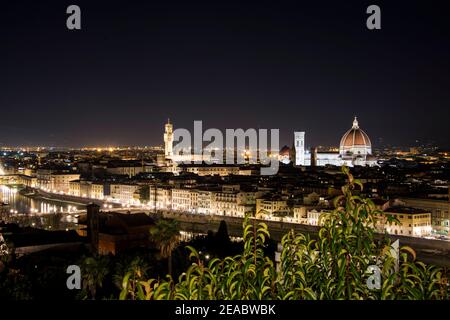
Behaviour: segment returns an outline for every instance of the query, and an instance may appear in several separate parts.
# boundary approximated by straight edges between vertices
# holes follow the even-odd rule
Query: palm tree
[[[162,259],[168,258],[168,269],[169,275],[172,275],[172,252],[180,242],[180,238],[179,225],[178,221],[170,219],[159,219],[154,226],[151,227],[149,231],[150,235],[150,240],[155,242],[159,247],[160,251],[160,255]]]
[[[103,256],[97,257],[88,257],[83,260],[82,267],[83,289],[90,293],[91,298],[95,300],[97,290],[97,286],[101,288],[103,283],[104,279],[109,272],[108,263],[109,263],[108,258]]]

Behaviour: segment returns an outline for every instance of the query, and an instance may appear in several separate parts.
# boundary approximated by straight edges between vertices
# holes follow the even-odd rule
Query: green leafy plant
[[[129,293],[132,300],[136,299],[135,294],[139,287],[135,287],[135,284],[139,281],[145,279],[147,272],[149,268],[148,264],[143,259],[139,257],[135,257],[129,264],[118,263],[116,266],[116,273],[113,278],[116,285],[120,290],[122,287],[131,286],[125,292]]]
[[[348,182],[342,189],[342,194],[334,200],[335,210],[329,214],[321,216],[322,226],[316,238],[290,230],[282,239],[282,250],[278,267],[264,252],[266,241],[270,236],[267,225],[254,219],[247,215],[243,224],[243,234],[244,248],[242,254],[222,259],[214,259],[205,264],[194,248],[189,247],[192,265],[175,281],[170,274],[164,279],[151,279],[147,281],[132,279],[130,272],[124,278],[120,299],[132,298],[143,299],[209,300],[216,299],[226,300],[307,299],[449,299],[448,270],[416,261],[414,251],[408,247],[401,247],[399,260],[392,253],[391,243],[387,240],[380,240],[375,237],[375,231],[378,219],[382,214],[369,199],[365,199],[353,194],[356,189],[362,190],[363,185],[351,175],[347,167],[343,167],[343,173],[348,177]],[[369,269],[375,266],[380,270],[380,288],[371,288],[366,281],[371,276]],[[390,219],[388,223],[399,223],[394,219]]]

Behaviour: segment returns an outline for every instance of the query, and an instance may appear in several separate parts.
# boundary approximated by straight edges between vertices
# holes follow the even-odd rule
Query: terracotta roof
[[[290,148],[289,147],[285,145],[282,149],[281,149],[279,154],[282,156],[289,156],[290,152]]]
[[[340,147],[366,146],[371,147],[371,142],[367,134],[361,129],[359,127],[357,119],[355,118],[352,128],[345,133],[342,138],[340,143]]]

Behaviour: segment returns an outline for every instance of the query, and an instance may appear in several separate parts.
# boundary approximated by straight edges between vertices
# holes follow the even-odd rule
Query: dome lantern
[[[353,125],[352,128],[356,129],[360,128],[359,127],[358,121],[356,116],[355,116],[353,121]]]
[[[340,153],[341,157],[346,158],[362,157],[364,158],[368,155],[372,153],[371,144],[370,140],[367,134],[359,127],[359,123],[355,115],[353,122],[352,128],[349,129],[343,136],[340,143]]]

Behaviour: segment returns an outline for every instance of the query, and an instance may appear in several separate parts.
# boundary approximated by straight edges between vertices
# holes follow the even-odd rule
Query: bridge
[[[0,185],[13,186],[20,186],[31,187],[35,185],[35,179],[37,179],[30,176],[19,174],[10,174],[8,175],[0,175]]]

